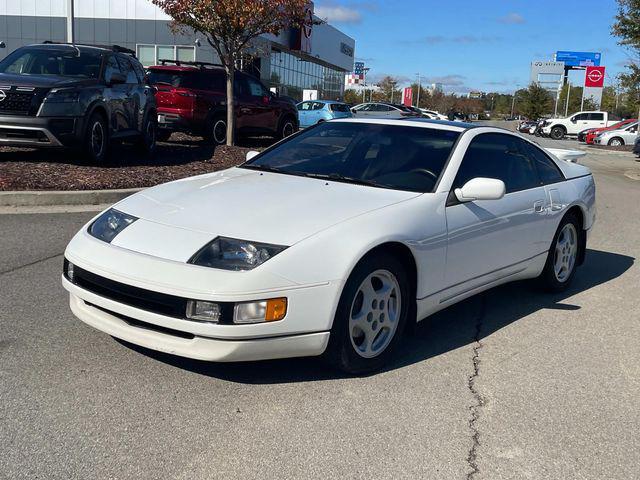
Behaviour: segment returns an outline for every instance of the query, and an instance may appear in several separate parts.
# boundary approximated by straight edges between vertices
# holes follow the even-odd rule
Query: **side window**
[[[110,82],[113,74],[122,74],[123,72],[121,71],[117,61],[114,55],[109,55],[106,62],[105,69],[104,77],[105,81]]]
[[[631,133],[636,133],[638,130],[638,125],[636,124],[631,126],[626,130]]]
[[[589,113],[588,115],[588,119],[594,121],[604,121],[604,113]]]
[[[302,102],[302,103],[298,105],[298,110],[304,111],[308,111],[311,110],[311,102]]]
[[[117,60],[120,66],[120,69],[126,78],[126,84],[138,84],[139,80],[137,76],[129,59],[123,56],[118,56]]]
[[[540,180],[544,184],[550,184],[559,182],[565,179],[562,173],[553,160],[552,160],[542,151],[540,149],[529,143],[525,143],[525,148],[529,157],[534,160]]]
[[[238,75],[237,74],[234,78],[234,94],[236,97],[239,96],[244,96],[248,94],[248,91],[245,80],[244,78]]]
[[[315,110],[320,110],[324,108],[324,104],[319,102],[314,102],[313,105],[312,109]]]
[[[460,188],[468,181],[477,177],[492,178],[502,180],[505,184],[507,193],[514,192],[539,186],[540,182],[532,159],[523,152],[520,144],[521,140],[514,136],[498,133],[488,133],[476,136],[471,142],[466,152],[453,184],[453,188]]]
[[[247,76],[246,80],[248,84],[249,90],[250,95],[254,97],[261,97],[268,96],[262,84],[255,80]]]
[[[587,120],[588,116],[588,114],[584,113],[583,114],[579,114],[572,117],[573,120],[578,121]]]
[[[146,75],[144,69],[140,63],[136,60],[132,59],[130,59],[130,61],[137,76],[140,83],[144,83]]]

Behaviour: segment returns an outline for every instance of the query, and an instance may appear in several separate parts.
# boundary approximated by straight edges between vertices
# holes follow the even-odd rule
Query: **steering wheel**
[[[434,182],[435,183],[436,183],[438,179],[438,175],[437,175],[433,172],[432,171],[425,168],[417,168],[412,170],[408,173],[416,173],[428,176],[432,178]]]

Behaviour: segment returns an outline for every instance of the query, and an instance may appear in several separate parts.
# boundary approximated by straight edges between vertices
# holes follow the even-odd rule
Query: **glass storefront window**
[[[160,59],[170,60],[193,61],[195,60],[195,46],[157,45],[137,45],[137,57],[144,67],[147,67],[158,64]]]
[[[307,89],[313,89],[318,90],[318,98],[325,99],[333,99],[342,98],[344,91],[344,71],[328,67],[302,59],[290,53],[272,51],[271,56],[271,62],[270,87],[277,89],[280,94],[292,97],[298,100],[302,100],[302,90]]]

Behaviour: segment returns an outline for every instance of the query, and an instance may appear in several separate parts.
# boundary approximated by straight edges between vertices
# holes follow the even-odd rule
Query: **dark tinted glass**
[[[127,84],[138,84],[139,82],[138,77],[135,72],[131,63],[127,57],[120,55],[116,58],[120,66],[120,69],[125,76]]]
[[[538,175],[542,183],[549,184],[559,182],[565,179],[562,173],[553,160],[552,160],[543,152],[538,148],[526,142],[523,142],[527,153],[534,161],[537,169]]]
[[[477,177],[492,178],[502,180],[505,184],[507,193],[532,188],[539,185],[539,181],[535,167],[531,158],[522,149],[521,140],[514,136],[496,133],[480,134],[473,139],[466,152],[454,182],[454,188],[462,187],[467,181]]]
[[[590,120],[599,121],[603,121],[604,119],[604,113],[592,113],[588,114],[588,119]]]
[[[341,112],[348,112],[350,111],[348,105],[344,104],[330,104],[330,108],[332,111]]]
[[[222,92],[226,90],[226,83],[224,74],[219,74],[211,72],[186,71],[160,70],[150,69],[147,76],[150,84],[164,84],[179,88],[189,88]]]
[[[115,74],[123,74],[118,63],[114,55],[109,55],[106,62],[105,73],[104,77],[107,82],[111,81],[112,75]]]
[[[44,48],[21,48],[8,55],[0,64],[0,72],[34,75],[55,75],[76,77],[97,78],[99,77],[103,54],[98,50],[80,50],[71,47],[62,49]]]
[[[357,123],[328,122],[301,133],[265,152],[244,165],[249,168],[265,167],[296,175],[307,176],[335,176],[350,177],[352,182],[363,181],[394,189],[421,192],[431,192],[435,186],[459,133],[457,132],[410,126],[380,125]]]

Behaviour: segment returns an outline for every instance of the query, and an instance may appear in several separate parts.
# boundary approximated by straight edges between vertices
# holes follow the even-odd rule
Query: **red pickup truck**
[[[159,135],[158,140],[166,140],[174,130],[202,136],[215,144],[224,144],[226,140],[226,73],[222,67],[202,62],[187,62],[160,60],[161,65],[148,68],[147,81],[156,88]],[[298,130],[298,122],[296,105],[288,99],[280,98],[271,92],[257,79],[243,72],[236,72],[234,85],[235,117],[235,134],[246,136],[267,135],[282,139]]]

